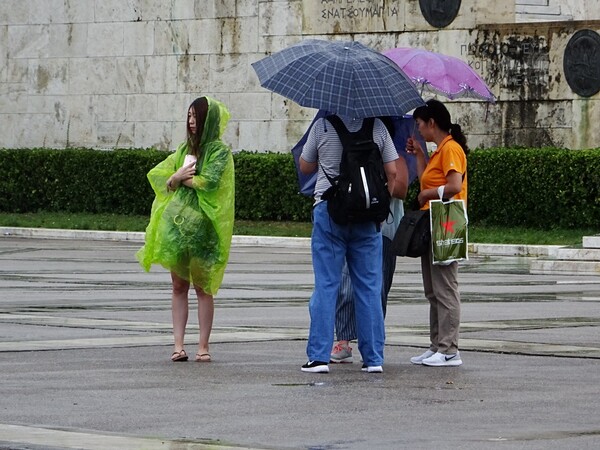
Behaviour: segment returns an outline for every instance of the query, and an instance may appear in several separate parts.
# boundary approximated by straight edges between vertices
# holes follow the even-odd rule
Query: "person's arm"
[[[391,195],[393,196],[395,186],[396,172],[397,171],[396,166],[396,160],[389,162],[384,164],[384,169],[387,179],[388,185],[388,189]]]
[[[167,185],[168,180],[170,179],[177,170],[176,163],[177,155],[176,153],[172,153],[160,162],[148,172],[147,177],[150,184],[157,198],[165,198],[172,194],[172,192]]]
[[[305,175],[311,174],[317,171],[318,165],[318,157],[317,140],[315,135],[317,126],[321,126],[320,123],[323,119],[319,119],[312,123],[305,143],[303,147],[302,152],[299,158],[299,168],[301,173]],[[312,162],[306,160],[308,159],[313,160]]]
[[[462,188],[463,174],[455,171],[450,171],[446,177],[446,184],[444,187],[443,198],[451,198],[455,195],[461,192]]]
[[[299,167],[302,174],[307,175],[314,173],[317,169],[317,162],[308,162],[303,159],[301,155],[299,158]]]
[[[396,179],[398,171],[398,160],[403,158],[398,156],[396,148],[388,130],[381,118],[376,118],[374,124],[373,135],[373,139],[377,144],[381,151],[382,158],[384,162],[384,171],[386,175],[388,190],[391,196],[395,196],[396,188]]]
[[[443,190],[443,198],[449,199],[460,192],[462,188],[462,179],[463,175],[461,173],[451,170],[446,176],[446,183]],[[438,192],[438,187],[434,187],[420,192],[418,197],[419,203],[422,206],[431,200],[436,200],[440,199]]]
[[[167,186],[168,190],[174,191],[182,184],[191,187],[192,178],[195,172],[195,163],[192,163],[186,166],[183,166],[176,171],[167,181]]]
[[[408,168],[406,162],[403,157],[399,157],[395,162],[396,166],[396,173],[393,190],[392,191],[392,196],[401,199],[405,199],[408,189]]]

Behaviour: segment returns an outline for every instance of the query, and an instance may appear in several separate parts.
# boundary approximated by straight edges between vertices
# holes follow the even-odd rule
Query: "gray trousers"
[[[458,287],[458,262],[453,262],[448,265],[433,265],[431,251],[421,257],[422,276],[425,295],[430,304],[430,329],[431,351],[447,354],[455,354],[458,350],[458,345],[460,321],[460,295]]]

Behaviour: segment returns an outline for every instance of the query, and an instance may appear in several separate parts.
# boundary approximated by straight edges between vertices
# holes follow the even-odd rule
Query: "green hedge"
[[[139,150],[98,151],[86,149],[68,149],[64,150],[34,149],[28,150],[0,150],[0,165],[4,177],[0,181],[0,210],[6,212],[21,213],[41,211],[51,211],[128,214],[148,214],[151,205],[153,193],[146,179],[146,172],[166,156],[166,152]]]
[[[310,214],[313,200],[299,193],[298,181],[294,161],[291,154],[273,153],[253,153],[244,151],[234,155],[236,182],[236,217],[240,219],[257,220],[277,220],[310,221]]]
[[[102,151],[83,149],[52,150],[48,149],[12,149],[0,151],[0,166],[2,173],[0,180],[0,212],[23,213],[40,211],[132,214],[149,215],[154,194],[146,178],[147,171],[167,156],[168,152],[149,149]],[[299,194],[294,163],[290,154],[241,152],[234,155],[236,175],[236,217],[240,219],[309,221],[312,202],[308,197]]]
[[[580,227],[600,227],[600,149],[580,150],[570,150],[550,148],[508,149],[494,148],[470,152],[468,163],[469,190],[468,201],[469,218],[475,223],[495,225],[516,225],[542,229]]]
[[[469,198],[469,218],[471,222],[487,225],[516,225],[544,229],[556,227],[597,227],[600,223],[600,149],[584,150],[544,149],[494,149],[472,150],[468,159]],[[147,171],[167,156],[167,152],[148,149],[101,151],[85,149],[14,149],[0,151],[0,211],[18,213],[45,211],[133,214],[149,215],[153,194],[146,178]],[[312,200],[298,193],[296,173],[292,154],[244,152],[234,154],[236,177],[236,217],[240,219],[309,221]],[[411,186],[407,205],[416,197],[416,183]]]

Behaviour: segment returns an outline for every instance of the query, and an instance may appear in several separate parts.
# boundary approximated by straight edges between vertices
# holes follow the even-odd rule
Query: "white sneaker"
[[[459,352],[455,354],[444,354],[438,352],[428,358],[422,360],[421,364],[427,366],[439,367],[450,366],[458,366],[462,365],[462,360],[461,360]]]
[[[418,365],[421,365],[423,360],[428,358],[434,355],[436,353],[430,350],[428,350],[422,354],[418,356],[413,357],[410,359],[411,363]]]
[[[383,373],[383,369],[382,366],[368,366],[365,364],[364,363],[361,369],[362,371],[370,373]]]

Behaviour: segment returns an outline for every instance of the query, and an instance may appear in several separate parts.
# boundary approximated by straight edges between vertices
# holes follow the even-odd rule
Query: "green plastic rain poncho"
[[[156,196],[152,206],[150,221],[145,233],[145,245],[135,254],[145,270],[149,271],[152,264],[159,264],[211,295],[216,294],[221,284],[229,255],[234,221],[234,165],[230,148],[220,139],[229,119],[229,113],[223,104],[206,96],[208,103],[208,111],[200,144],[201,153],[196,164],[196,174],[193,178],[193,189],[182,185],[174,192],[167,189],[167,180],[182,166],[188,150],[188,143],[181,144],[174,153],[149,171],[147,176]]]

